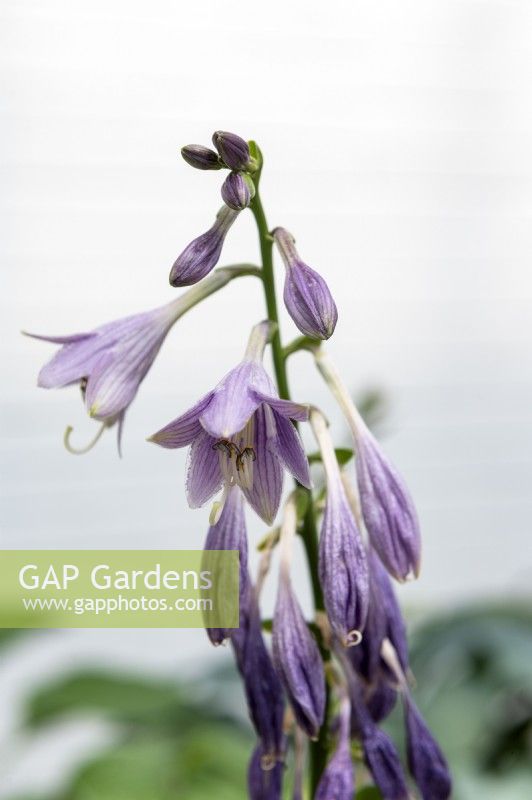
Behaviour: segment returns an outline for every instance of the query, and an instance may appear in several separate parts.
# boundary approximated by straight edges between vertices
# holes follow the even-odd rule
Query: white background
[[[190,405],[241,357],[249,327],[264,314],[258,283],[246,278],[194,311],[175,328],[126,419],[123,461],[119,461],[111,434],[86,458],[69,457],[60,446],[63,428],[71,422],[80,443],[93,433],[75,389],[49,393],[35,388],[37,371],[54,347],[20,337],[20,329],[57,334],[87,329],[111,319],[163,303],[177,295],[166,281],[170,265],[189,240],[208,228],[219,205],[220,174],[194,172],[179,159],[179,146],[193,141],[208,144],[213,129],[227,129],[258,140],[266,156],[262,191],[272,227],[281,223],[295,233],[302,256],[325,276],[339,304],[340,320],[329,349],[354,392],[374,385],[387,391],[391,409],[383,444],[411,485],[423,525],[424,561],[420,582],[400,590],[405,605],[422,610],[526,592],[531,582],[530,501],[532,426],[531,333],[532,5],[526,0],[492,2],[411,0],[407,2],[245,2],[203,3],[39,0],[2,0],[0,7],[2,82],[1,119],[2,386],[2,547],[200,547],[206,527],[207,510],[189,511],[182,492],[186,453],[161,451],[143,439]],[[27,683],[88,660],[164,670],[185,669],[195,656],[224,658],[208,650],[203,632],[101,632],[79,631],[51,634],[38,643],[20,644],[2,666],[2,735],[11,739],[4,760],[3,791],[55,780],[58,768],[96,733],[74,729],[58,743],[42,742],[33,751],[11,733]],[[323,405],[339,440],[346,435],[342,422],[304,354],[292,360],[293,395]],[[221,263],[257,258],[252,219],[242,214],[229,235]],[[250,534],[254,540],[264,529],[250,516]],[[285,337],[296,334],[291,322],[283,317]]]

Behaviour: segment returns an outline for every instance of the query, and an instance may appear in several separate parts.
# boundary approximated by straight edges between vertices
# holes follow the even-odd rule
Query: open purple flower
[[[313,338],[328,339],[332,336],[337,322],[338,314],[336,306],[329,289],[321,275],[304,263],[300,258],[295,247],[292,235],[286,229],[278,227],[273,232],[273,237],[285,264],[286,274],[284,289],[284,299],[286,307],[295,324],[302,333]]]
[[[244,360],[226,375],[220,383],[188,411],[153,435],[150,440],[166,448],[179,448],[191,445],[186,487],[189,505],[194,508],[202,506],[224,485],[239,485],[250,504],[264,521],[271,524],[276,516],[281,497],[284,465],[304,486],[310,487],[308,464],[299,436],[290,420],[307,420],[308,406],[280,399],[271,380],[262,364],[263,353],[270,329],[269,323],[261,323],[253,329]]]
[[[38,377],[38,386],[45,388],[59,388],[78,383],[89,415],[102,423],[97,436],[88,447],[78,451],[69,445],[70,427],[65,435],[65,443],[71,452],[86,452],[96,441],[106,427],[118,424],[118,440],[119,446],[124,415],[135,396],[142,381],[149,370],[168,332],[176,320],[186,309],[180,297],[179,300],[151,311],[131,316],[105,324],[90,332],[63,336],[48,336],[28,334],[34,338],[61,345],[60,349],[41,370]]]
[[[369,584],[366,552],[343,486],[336,457],[325,419],[316,409],[311,412],[311,424],[320,449],[327,480],[327,496],[319,543],[319,574],[326,608],[333,632],[346,647],[359,644],[366,619],[368,607]]]
[[[328,763],[321,777],[314,800],[352,800],[355,789],[355,780],[354,769],[350,749],[350,704],[348,699],[344,698],[341,705],[339,737],[335,752]]]
[[[215,222],[209,230],[189,243],[173,264],[169,277],[170,284],[175,287],[183,287],[197,283],[209,273],[216,265],[220,257],[226,234],[240,213],[224,204],[218,213]]]

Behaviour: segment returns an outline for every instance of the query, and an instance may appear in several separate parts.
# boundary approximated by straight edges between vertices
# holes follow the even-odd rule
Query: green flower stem
[[[275,374],[280,397],[289,400],[290,396],[285,360],[287,355],[282,346],[279,327],[273,263],[273,240],[269,230],[259,191],[259,185],[263,161],[261,152],[256,143],[250,141],[250,150],[257,163],[257,168],[253,175],[255,194],[250,205],[258,230],[262,264],[262,275],[268,319],[277,324],[271,340],[272,354]],[[313,592],[314,603],[316,611],[324,611],[323,597],[318,574],[318,538],[311,491],[304,489],[309,495],[307,507],[300,531],[307,558]],[[325,766],[327,757],[326,740],[326,726],[324,725],[317,741],[310,743],[311,766],[310,767],[311,797],[314,796],[319,780]]]

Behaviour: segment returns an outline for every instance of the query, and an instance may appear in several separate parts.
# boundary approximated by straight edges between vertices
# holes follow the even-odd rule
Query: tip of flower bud
[[[242,170],[247,168],[250,162],[250,151],[247,142],[241,137],[236,134],[225,131],[216,131],[213,135],[212,139],[213,143],[226,166],[233,170]]]
[[[222,198],[228,207],[236,211],[240,211],[248,207],[255,193],[255,188],[252,179],[244,173],[235,172],[231,172],[227,177],[222,186],[221,191]]]
[[[223,167],[218,154],[209,148],[199,145],[188,145],[181,148],[181,154],[184,160],[191,166],[197,169],[204,170],[218,170]]]
[[[362,634],[359,630],[353,629],[344,637],[343,642],[344,647],[348,648],[356,646],[360,644],[363,638]]]

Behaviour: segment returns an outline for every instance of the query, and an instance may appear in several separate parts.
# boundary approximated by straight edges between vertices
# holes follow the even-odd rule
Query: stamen
[[[83,401],[85,401],[87,384],[88,384],[88,378],[86,377],[82,377],[79,384],[82,397]]]
[[[96,434],[90,442],[84,448],[76,448],[71,445],[70,438],[73,430],[73,426],[67,426],[63,438],[64,446],[69,453],[76,455],[83,455],[90,451],[96,444],[102,435],[107,425],[104,421],[102,423]]]

